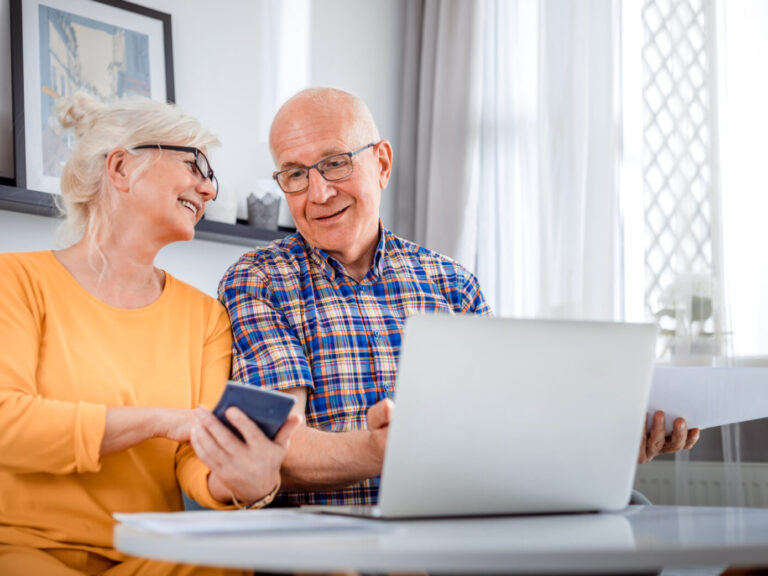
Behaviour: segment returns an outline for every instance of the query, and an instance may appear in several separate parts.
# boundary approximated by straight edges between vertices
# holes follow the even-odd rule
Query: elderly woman
[[[216,197],[218,185],[205,153],[217,140],[196,121],[170,105],[147,101],[105,106],[80,93],[61,109],[61,125],[73,128],[78,142],[60,180],[67,228],[78,240],[64,250],[0,255],[0,541],[0,574],[169,574],[208,573],[207,569],[169,565],[125,557],[112,547],[113,512],[177,511],[183,508],[180,487],[199,503],[212,508],[264,505],[278,489],[280,464],[299,417],[290,418],[273,443],[235,407],[226,414],[246,439],[242,443],[208,411],[220,395],[230,372],[231,334],[226,310],[216,301],[153,265],[159,249],[172,242],[191,239],[208,202]]]

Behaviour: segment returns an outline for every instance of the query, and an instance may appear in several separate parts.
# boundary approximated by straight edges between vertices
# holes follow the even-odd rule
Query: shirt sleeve
[[[492,311],[483,294],[476,276],[465,270],[464,281],[462,288],[463,298],[463,308],[462,313],[486,316],[492,315]]]
[[[232,340],[229,320],[223,307],[217,300],[212,307],[205,336],[200,387],[196,398],[197,404],[212,409],[220,397],[230,375],[231,363],[231,346]],[[215,500],[208,490],[208,478],[210,470],[197,456],[189,443],[181,443],[176,454],[176,473],[179,483],[186,494],[206,508],[224,509],[234,507]]]
[[[219,298],[226,308],[232,323],[233,341],[233,379],[267,388],[284,390],[299,387],[314,389],[310,367],[295,324],[290,322],[283,306],[284,301],[293,298],[294,305],[300,303],[299,294],[292,295],[289,287],[283,288],[283,282],[278,287],[271,281],[266,267],[258,267],[246,259],[232,267],[223,278],[219,287]]]
[[[106,422],[106,407],[94,403],[61,401],[42,397],[38,390],[36,377],[42,330],[47,319],[44,300],[37,285],[22,265],[16,260],[8,256],[0,260],[0,397],[0,466],[17,473],[38,473],[63,474],[99,471],[101,465],[99,453]]]

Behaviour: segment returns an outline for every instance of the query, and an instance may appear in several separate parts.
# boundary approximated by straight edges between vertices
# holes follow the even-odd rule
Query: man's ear
[[[387,140],[381,140],[375,148],[376,156],[378,162],[379,178],[379,186],[382,191],[387,187],[391,175],[393,158],[393,153],[391,143]]]
[[[116,148],[107,155],[106,164],[106,172],[109,179],[112,184],[118,191],[125,192],[129,191],[130,187],[130,174],[134,159],[133,155],[123,148]]]

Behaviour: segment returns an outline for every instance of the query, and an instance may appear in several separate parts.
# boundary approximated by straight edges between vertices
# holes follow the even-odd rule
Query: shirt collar
[[[311,245],[302,237],[307,252],[310,258],[331,280],[338,276],[347,276],[343,265],[325,251]],[[380,277],[382,270],[383,262],[387,241],[392,234],[383,225],[379,219],[379,239],[375,253],[372,268],[374,278]],[[371,274],[370,270],[366,275],[367,279]]]

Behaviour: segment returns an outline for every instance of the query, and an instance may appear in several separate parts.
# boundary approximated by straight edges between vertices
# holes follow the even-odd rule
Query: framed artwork
[[[73,146],[73,136],[59,128],[56,112],[56,99],[83,90],[106,102],[125,98],[142,97],[171,102],[175,100],[170,15],[120,0],[11,0],[11,25],[15,172],[17,189],[58,194],[60,174]]]

